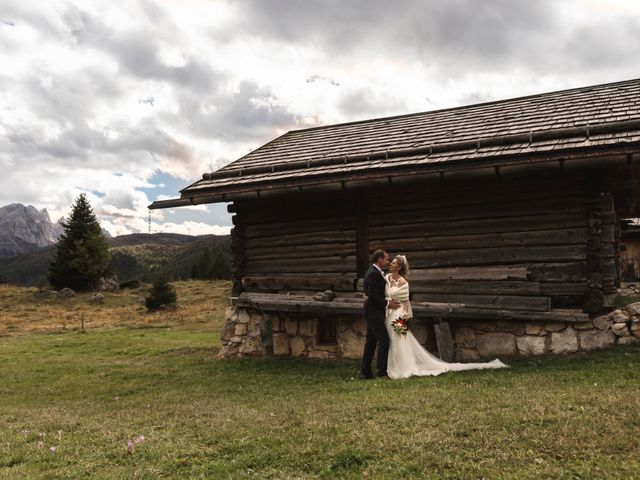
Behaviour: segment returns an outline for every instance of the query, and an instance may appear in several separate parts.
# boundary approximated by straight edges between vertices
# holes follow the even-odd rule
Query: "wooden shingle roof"
[[[627,81],[574,89],[442,110],[290,131],[216,172],[204,174],[202,179],[181,191],[182,199],[238,192],[278,186],[288,187],[363,177],[403,175],[432,170],[443,171],[483,164],[498,166],[522,162],[544,161],[549,159],[606,150],[635,147],[640,144],[640,78]]]

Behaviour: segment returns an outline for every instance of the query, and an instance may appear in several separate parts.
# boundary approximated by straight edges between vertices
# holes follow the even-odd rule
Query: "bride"
[[[406,335],[396,332],[394,324],[397,320],[412,318],[412,311],[409,299],[409,284],[406,278],[409,271],[409,267],[406,257],[398,254],[391,263],[389,269],[390,273],[386,275],[386,296],[388,300],[393,299],[400,301],[402,305],[399,309],[387,309],[385,323],[390,339],[390,346],[388,358],[388,376],[392,379],[406,378],[415,375],[419,376],[436,375],[449,371],[456,371],[476,369],[492,369],[508,367],[498,359],[485,363],[448,363],[436,357],[423,348],[411,332],[407,330]]]

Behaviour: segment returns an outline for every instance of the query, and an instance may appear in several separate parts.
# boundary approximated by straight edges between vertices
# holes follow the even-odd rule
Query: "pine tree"
[[[145,299],[145,305],[148,310],[157,310],[163,306],[167,306],[175,304],[177,300],[177,295],[175,289],[168,281],[168,275],[164,272],[160,272],[157,276],[152,286],[150,293]]]
[[[193,279],[207,279],[211,278],[211,272],[212,264],[211,253],[209,247],[207,246],[192,267],[191,275]]]
[[[108,247],[99,223],[85,195],[81,194],[74,203],[68,223],[63,223],[64,231],[58,241],[54,258],[49,266],[48,280],[52,286],[58,289],[68,287],[77,290],[89,290],[95,287],[99,279],[107,273],[111,258]]]
[[[211,268],[212,274],[209,278],[218,279],[231,279],[231,269],[229,263],[227,259],[222,252],[218,251]]]

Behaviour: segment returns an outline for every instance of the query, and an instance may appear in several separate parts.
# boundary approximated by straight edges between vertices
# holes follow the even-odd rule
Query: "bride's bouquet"
[[[390,324],[395,332],[396,333],[405,337],[409,329],[409,324],[408,326],[410,319],[408,318],[399,318],[395,320]]]

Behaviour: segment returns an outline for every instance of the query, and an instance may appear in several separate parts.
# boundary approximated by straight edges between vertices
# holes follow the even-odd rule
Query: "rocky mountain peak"
[[[30,205],[26,206],[18,203],[14,203],[0,208],[0,258],[14,256],[54,244],[63,230],[62,226],[58,223],[53,223],[46,209],[39,210]]]

